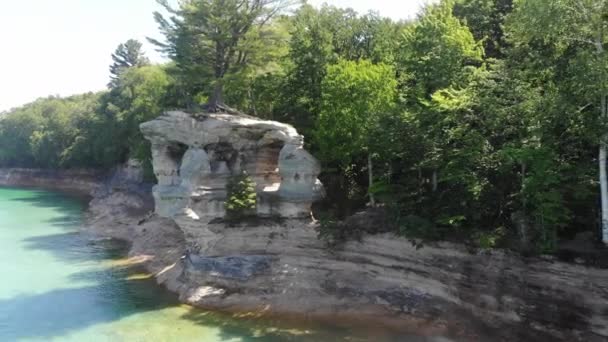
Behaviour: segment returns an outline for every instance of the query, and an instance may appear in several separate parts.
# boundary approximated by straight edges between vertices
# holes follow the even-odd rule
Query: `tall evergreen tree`
[[[504,49],[508,46],[504,31],[504,23],[507,16],[513,10],[513,0],[457,0],[454,7],[454,15],[459,18],[465,21],[477,41],[478,40],[483,41],[486,58],[504,58]]]
[[[318,9],[310,5],[303,5],[292,18],[292,25],[289,56],[292,63],[286,82],[286,100],[289,104],[289,116],[283,119],[296,125],[305,135],[311,135],[316,119],[320,112],[321,96],[321,84],[326,74],[326,67],[335,63],[340,59],[354,61],[365,59],[375,63],[381,63],[390,64],[394,62],[398,38],[403,25],[395,23],[372,12],[360,17],[354,10],[325,5]]]
[[[127,69],[134,67],[144,66],[149,64],[149,61],[142,50],[142,43],[134,39],[130,39],[124,43],[120,44],[112,55],[113,64],[110,67],[110,76],[111,80],[108,86],[110,88],[116,88],[119,77]]]
[[[165,43],[151,38],[149,41],[156,45],[174,61],[179,72],[178,77],[184,85],[188,96],[193,98],[202,93],[209,95],[208,110],[215,111],[226,108],[224,102],[223,89],[226,77],[241,70],[250,63],[251,57],[255,52],[246,41],[259,38],[259,28],[267,24],[273,17],[292,4],[294,0],[188,0],[181,2],[178,9],[172,8],[166,0],[157,0],[172,16],[168,19],[158,12],[154,14],[161,31],[165,38]],[[213,90],[209,91],[207,87],[212,82]]]

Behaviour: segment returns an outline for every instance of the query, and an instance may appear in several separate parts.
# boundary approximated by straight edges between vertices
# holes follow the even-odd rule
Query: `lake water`
[[[153,280],[136,268],[127,264],[124,259],[125,246],[115,241],[99,240],[80,232],[84,202],[57,193],[0,187],[0,341],[189,341],[316,341],[438,341],[442,339],[425,337],[405,336],[385,331],[350,327],[325,326],[309,323],[293,323],[237,317],[204,311],[179,304],[173,296],[156,285]]]

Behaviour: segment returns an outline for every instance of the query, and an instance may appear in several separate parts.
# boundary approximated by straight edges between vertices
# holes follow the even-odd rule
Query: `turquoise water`
[[[79,232],[84,208],[82,202],[64,195],[42,191],[0,188],[0,341],[245,341],[427,341],[433,339],[392,334],[377,330],[330,326],[322,326],[300,323],[296,326],[282,322],[244,318],[202,311],[177,303],[174,297],[157,286],[144,274],[123,260],[125,246],[115,241],[99,240]]]

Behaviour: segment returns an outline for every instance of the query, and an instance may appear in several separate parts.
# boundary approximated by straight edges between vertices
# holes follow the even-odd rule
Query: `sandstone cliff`
[[[144,214],[140,199],[132,194],[118,193],[93,201],[91,208],[91,226],[95,231],[132,242],[131,257],[141,262],[156,276],[159,283],[179,294],[182,301],[202,308],[263,315],[299,316],[311,319],[351,320],[357,324],[380,324],[415,333],[448,336],[457,341],[605,341],[608,335],[608,270],[561,262],[553,258],[528,259],[503,251],[481,251],[473,253],[458,245],[442,243],[417,249],[407,240],[388,234],[366,237],[360,242],[349,242],[337,250],[330,251],[316,236],[315,224],[297,220],[233,227],[228,228],[218,223],[199,225]],[[199,254],[187,254],[187,247],[193,244],[201,246]]]
[[[292,127],[243,116],[208,114],[193,116],[179,112],[172,112],[142,126],[142,132],[153,144],[154,166],[160,183],[155,189],[156,213],[166,218],[150,217],[137,229],[140,233],[178,236],[183,254],[179,260],[166,260],[164,268],[157,265],[160,281],[179,294],[184,302],[203,307],[222,310],[304,315],[310,317],[355,317],[395,324],[403,328],[435,331],[469,340],[521,340],[599,341],[608,338],[608,270],[568,264],[551,259],[524,259],[506,252],[483,252],[471,253],[461,246],[443,243],[417,250],[407,240],[390,234],[365,237],[362,241],[348,243],[338,250],[329,250],[317,239],[316,224],[303,218],[309,215],[310,204],[322,191],[316,177],[319,172],[318,162],[302,148],[302,139]],[[252,173],[258,185],[259,217],[274,216],[289,218],[281,221],[264,220],[231,228],[216,220],[223,215],[225,177],[244,169]],[[176,256],[181,253],[172,249],[170,254]]]

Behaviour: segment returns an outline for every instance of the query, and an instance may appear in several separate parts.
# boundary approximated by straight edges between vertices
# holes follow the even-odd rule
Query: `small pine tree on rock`
[[[251,177],[245,172],[243,172],[238,175],[233,176],[229,181],[227,185],[227,201],[225,202],[226,214],[226,218],[230,221],[238,221],[251,216],[255,215],[255,211],[257,202],[256,187],[255,183]]]

